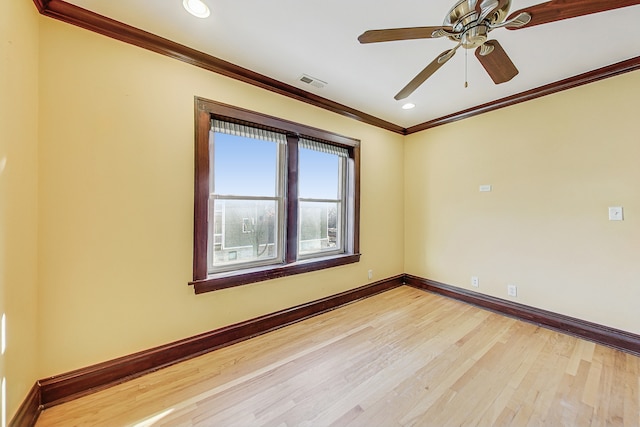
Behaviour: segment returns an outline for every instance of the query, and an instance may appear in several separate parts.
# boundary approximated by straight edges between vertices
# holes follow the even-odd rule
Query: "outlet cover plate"
[[[608,208],[609,216],[609,220],[616,221],[622,221],[623,219],[623,208],[620,206],[616,207],[610,207]]]

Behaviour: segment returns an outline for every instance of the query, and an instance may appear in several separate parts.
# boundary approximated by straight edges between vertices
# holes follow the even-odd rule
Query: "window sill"
[[[193,285],[196,294],[204,293],[237,286],[298,274],[329,268],[359,262],[360,254],[341,254],[341,255],[303,260],[294,263],[273,265],[236,271],[213,274],[208,275],[207,279],[195,280],[188,284]]]

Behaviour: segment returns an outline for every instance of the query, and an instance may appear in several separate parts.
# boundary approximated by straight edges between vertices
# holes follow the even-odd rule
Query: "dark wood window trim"
[[[195,293],[201,293],[302,273],[359,262],[360,180],[360,144],[358,140],[285,120],[205,99],[195,97],[195,171],[194,202],[193,279],[189,284],[194,286]],[[210,166],[209,161],[209,132],[212,117],[224,118],[239,122],[250,123],[285,132],[289,135],[288,142],[294,149],[289,151],[288,164],[287,199],[292,201],[286,206],[289,225],[297,223],[297,188],[295,182],[297,175],[297,152],[295,148],[298,135],[314,138],[347,148],[349,152],[349,162],[353,163],[349,170],[349,178],[354,185],[347,201],[353,219],[348,230],[344,253],[340,254],[301,260],[295,258],[297,242],[296,227],[288,226],[284,263],[210,274],[207,267],[208,211]]]

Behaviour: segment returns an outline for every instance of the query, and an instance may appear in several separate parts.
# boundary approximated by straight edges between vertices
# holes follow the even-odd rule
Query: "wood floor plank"
[[[298,323],[181,363],[96,393],[44,410],[36,426],[236,426],[442,426],[607,425],[640,426],[640,358],[437,295],[403,286]]]
[[[626,357],[625,378],[625,390],[624,427],[640,426],[640,362],[639,358],[632,358]]]

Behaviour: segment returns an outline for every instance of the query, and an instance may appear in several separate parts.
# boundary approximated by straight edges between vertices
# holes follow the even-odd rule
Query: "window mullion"
[[[261,200],[259,201],[265,200],[276,201],[280,199],[280,197],[274,196],[241,196],[235,195],[217,194],[213,193],[209,195],[211,199],[228,200]]]
[[[298,199],[300,200],[298,201],[305,202],[311,202],[332,203],[342,203],[344,199],[340,198],[336,199],[331,199],[311,198],[306,198],[302,197]]]
[[[286,198],[286,246],[285,263],[291,263],[297,261],[298,249],[298,144],[299,138],[294,135],[287,135],[287,167]]]
[[[194,229],[193,284],[196,293],[200,293],[354,263],[360,260],[359,246],[360,144],[357,140],[276,118],[196,97],[195,108],[196,127],[195,151]],[[235,156],[221,163],[221,172],[238,161],[237,167],[240,172],[245,165],[238,160],[263,159],[262,152],[257,146],[239,150],[226,135],[260,141],[272,141],[278,144],[275,173],[275,197],[266,189],[261,197],[257,191],[234,191],[245,175],[226,181],[215,174],[214,165],[231,152],[223,148],[236,150]],[[306,193],[307,171],[300,176],[300,166],[306,168],[307,149],[341,157],[340,182],[336,201],[331,193]],[[317,222],[311,222],[311,228],[300,228],[307,215],[320,215],[320,228],[324,226],[322,213],[326,214],[327,239],[343,239],[343,250],[307,250],[317,229]],[[244,233],[229,249],[228,255],[217,268],[213,266],[215,253],[207,253],[223,247],[236,228],[241,231],[260,232],[259,239],[246,239]],[[323,174],[328,170],[311,167],[309,174],[312,183],[327,185]],[[245,248],[258,249],[256,262],[243,260],[250,258]],[[215,130],[216,119],[225,123],[221,133]],[[299,240],[306,236],[308,231],[310,236],[303,247]],[[309,213],[305,210],[308,203],[317,205]],[[331,229],[343,230],[340,236],[328,229],[331,220]],[[256,177],[263,186],[268,182],[261,175]],[[342,210],[343,214],[333,218],[335,210]],[[258,221],[267,228],[254,228]],[[273,166],[270,162],[269,176],[273,177]],[[230,256],[236,247],[241,251]],[[277,248],[268,248],[277,241]]]

